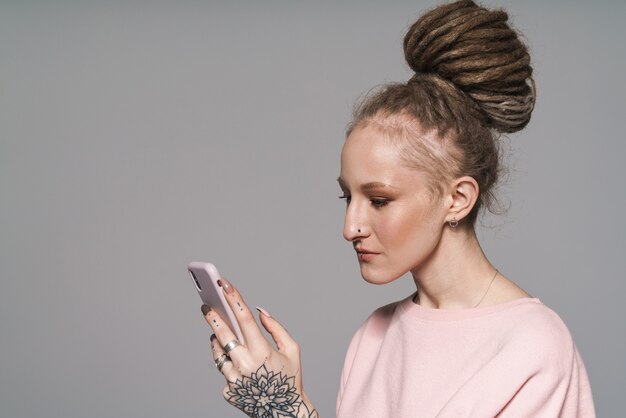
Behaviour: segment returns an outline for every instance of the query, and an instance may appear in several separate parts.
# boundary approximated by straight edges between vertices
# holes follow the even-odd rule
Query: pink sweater
[[[350,344],[344,365],[337,402],[337,418],[474,417],[595,417],[592,394],[585,368],[568,330],[558,315],[535,298],[523,298],[493,306],[472,309],[448,310],[425,308],[412,302],[412,296],[376,310],[357,331]]]

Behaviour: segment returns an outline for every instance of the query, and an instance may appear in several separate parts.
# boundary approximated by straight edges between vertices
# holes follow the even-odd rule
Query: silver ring
[[[241,344],[237,339],[234,339],[230,341],[224,346],[224,350],[227,355],[230,351],[231,351],[238,346],[242,345]]]
[[[231,361],[230,357],[226,354],[221,354],[215,362],[215,364],[220,373],[221,373],[223,367],[225,363]]]

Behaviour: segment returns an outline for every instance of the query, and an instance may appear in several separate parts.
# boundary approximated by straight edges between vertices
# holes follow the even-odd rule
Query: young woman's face
[[[409,271],[423,267],[433,255],[440,240],[445,222],[446,211],[442,199],[433,198],[429,190],[426,175],[422,172],[404,166],[397,149],[374,125],[355,129],[346,140],[341,155],[341,171],[339,182],[347,203],[345,222],[343,232],[344,238],[352,243],[356,251],[363,278],[370,283],[381,284],[391,282]]]

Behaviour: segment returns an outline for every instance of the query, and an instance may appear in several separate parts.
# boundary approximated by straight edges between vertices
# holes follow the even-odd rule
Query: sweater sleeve
[[[595,417],[593,400],[587,374],[579,353],[566,326],[554,312],[551,311],[535,318],[525,318],[526,324],[522,327],[515,327],[509,341],[502,346],[499,352],[476,373],[470,377],[441,412],[440,417],[467,416],[531,417],[569,417],[591,418]]]
[[[366,320],[359,328],[356,332],[352,338],[347,351],[345,358],[340,380],[340,385],[337,397],[336,404],[336,413],[337,413],[341,404],[342,399],[345,388],[346,382],[353,364],[355,358],[355,354],[357,350],[365,330],[368,321]]]
[[[392,316],[397,303],[393,303],[382,307],[373,312],[364,322],[356,332],[352,338],[346,354],[340,380],[340,385],[336,401],[336,414],[339,414],[340,407],[342,402],[345,390],[357,353],[366,333],[368,334],[367,340],[367,344],[371,344],[373,338],[375,340],[382,338],[379,334],[380,331],[385,329]],[[374,332],[375,336],[372,336],[371,329],[372,327],[379,332]]]
[[[576,347],[572,343],[572,350],[562,353],[567,359],[565,368],[560,369],[557,361],[555,365],[547,365],[528,378],[502,410],[498,416],[505,417],[531,416],[536,417],[567,417],[592,418],[596,416],[590,387],[586,371]]]

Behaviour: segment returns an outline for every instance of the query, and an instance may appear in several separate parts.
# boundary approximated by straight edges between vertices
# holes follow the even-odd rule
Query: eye
[[[370,199],[371,202],[374,207],[379,208],[386,206],[389,202],[389,200],[387,199],[377,198],[374,198]]]
[[[347,205],[348,204],[349,204],[351,200],[351,196],[345,193],[343,195],[339,196],[339,199],[345,199]]]

